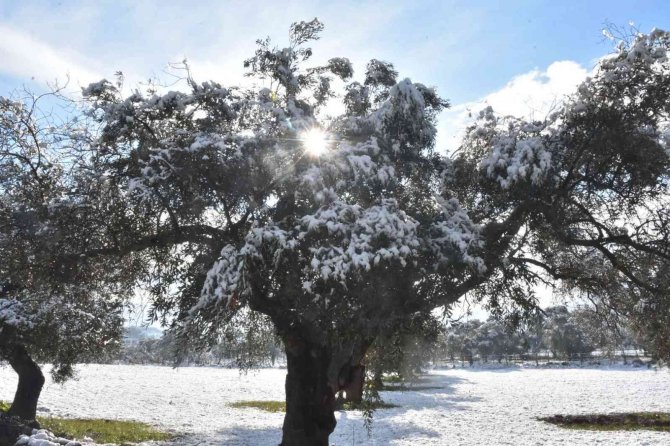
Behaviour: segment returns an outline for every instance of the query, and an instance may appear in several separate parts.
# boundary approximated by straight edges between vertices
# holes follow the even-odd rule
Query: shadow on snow
[[[444,418],[444,423],[448,422],[448,411],[467,411],[469,403],[480,401],[478,397],[460,395],[455,386],[469,383],[469,380],[459,377],[440,375],[430,375],[428,385],[438,387],[430,390],[391,392],[380,392],[384,401],[401,406],[396,408],[377,410],[374,414],[371,436],[368,436],[360,411],[336,411],[337,426],[330,438],[330,443],[339,446],[359,445],[364,446],[377,446],[388,445],[390,441],[402,439],[436,438],[440,435],[438,431],[420,425],[405,416],[408,412],[429,409],[439,410]],[[234,446],[276,446],[281,440],[281,418],[275,427],[262,428],[256,427],[234,426],[209,434],[202,434],[189,438],[181,438],[176,444],[187,446],[204,446],[224,444]],[[437,422],[433,418],[430,423]]]

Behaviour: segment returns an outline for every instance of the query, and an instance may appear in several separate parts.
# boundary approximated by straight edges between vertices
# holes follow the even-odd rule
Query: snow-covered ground
[[[372,437],[368,439],[359,413],[338,412],[338,425],[330,441],[337,446],[438,445],[670,445],[670,433],[644,431],[626,432],[593,432],[566,430],[537,421],[534,417],[555,414],[628,411],[670,411],[670,376],[669,372],[618,367],[606,369],[554,369],[512,368],[496,370],[464,369],[434,371],[430,379],[439,389],[414,392],[384,392],[384,399],[401,407],[377,412]],[[235,370],[215,368],[179,368],[140,366],[89,365],[79,368],[79,379],[61,386],[49,382],[44,388],[40,410],[58,416],[119,418],[143,421],[184,434],[176,443],[180,445],[224,445],[274,446],[279,443],[283,416],[250,409],[233,409],[228,404],[238,400],[260,400],[283,399],[284,369],[268,369],[243,375]],[[10,368],[0,366],[0,399],[9,400],[13,395],[16,378]]]

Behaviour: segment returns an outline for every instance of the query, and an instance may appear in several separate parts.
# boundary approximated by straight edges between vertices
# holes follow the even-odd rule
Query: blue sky
[[[216,77],[232,83],[241,72],[241,61],[252,50],[256,38],[269,35],[281,44],[291,21],[318,17],[327,25],[322,40],[316,45],[317,55],[327,58],[338,55],[349,57],[361,67],[367,59],[374,57],[395,62],[402,75],[436,86],[456,104],[477,100],[503,87],[514,77],[535,69],[544,70],[555,61],[572,60],[590,70],[595,59],[608,51],[612,44],[604,41],[600,31],[605,23],[624,25],[632,21],[644,31],[654,27],[670,27],[670,1],[472,1],[392,2],[285,1],[252,2],[220,1],[30,1],[0,0],[0,55],[17,52],[10,57],[0,57],[0,93],[4,94],[34,77],[40,81],[64,76],[66,68],[75,77],[111,76],[115,70],[122,70],[133,82],[161,73],[166,64],[188,57],[197,76]]]

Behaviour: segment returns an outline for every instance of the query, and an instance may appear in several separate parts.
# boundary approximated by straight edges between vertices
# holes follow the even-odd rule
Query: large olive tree
[[[318,37],[323,25],[316,20],[293,24],[288,48],[273,48],[266,39],[245,63],[258,85],[250,88],[228,88],[214,82],[198,83],[188,77],[188,91],[124,96],[106,80],[85,88],[89,112],[103,126],[88,167],[126,193],[115,197],[143,206],[152,223],[117,233],[96,255],[149,251],[156,314],[173,312],[182,341],[204,346],[217,337],[240,309],[249,309],[269,319],[285,345],[288,366],[282,446],[326,445],[335,425],[335,394],[346,392],[346,398],[359,398],[365,354],[378,337],[437,307],[452,304],[468,293],[479,293],[493,306],[530,310],[534,303],[532,288],[540,281],[564,280],[578,287],[598,279],[588,267],[590,258],[601,258],[630,289],[657,293],[659,273],[668,260],[667,212],[669,155],[667,126],[670,103],[668,33],[656,31],[618,49],[561,109],[543,121],[529,122],[484,110],[456,153],[446,156],[435,150],[435,117],[447,104],[432,88],[399,77],[391,64],[373,59],[357,82],[348,59],[334,58],[322,66],[306,67],[312,51],[304,45]],[[325,120],[324,105],[339,100],[345,113]]]

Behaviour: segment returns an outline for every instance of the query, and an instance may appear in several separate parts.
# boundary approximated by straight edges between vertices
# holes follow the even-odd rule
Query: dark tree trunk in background
[[[18,375],[19,379],[15,396],[8,414],[26,420],[35,420],[38,400],[45,380],[40,368],[31,358],[25,348],[19,345],[11,346],[7,360]]]
[[[332,356],[330,351],[325,347],[315,345],[298,338],[287,337],[284,341],[286,346],[287,364],[287,374],[285,386],[286,394],[286,413],[283,426],[283,434],[281,446],[328,446],[328,438],[335,428],[336,420],[334,415],[335,403],[335,391],[328,378],[328,370]]]

